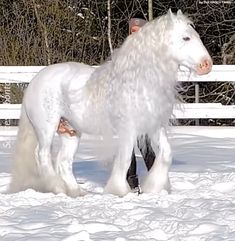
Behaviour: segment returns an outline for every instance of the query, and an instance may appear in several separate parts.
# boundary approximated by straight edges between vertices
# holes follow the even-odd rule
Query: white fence
[[[235,119],[235,106],[225,106],[219,103],[193,103],[191,104],[182,104],[179,106],[175,106],[174,111],[174,116],[179,119],[202,119],[204,118]],[[11,83],[29,83],[34,76],[42,69],[45,68],[42,66],[0,66],[0,83],[5,83],[3,84],[8,85]],[[235,81],[235,65],[214,65],[212,72],[207,75],[203,76],[189,76],[189,73],[183,71],[179,72],[179,81],[202,82],[218,82]],[[16,104],[5,103],[0,105],[0,119],[19,119],[20,114],[20,110],[21,104]]]

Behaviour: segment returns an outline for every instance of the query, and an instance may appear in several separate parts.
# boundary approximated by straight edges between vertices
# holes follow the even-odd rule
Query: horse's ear
[[[177,16],[182,16],[183,14],[181,10],[179,9],[177,12]]]
[[[167,13],[167,14],[170,18],[172,21],[174,17],[174,15],[171,10],[171,9],[170,7]]]
[[[172,14],[173,14],[171,9],[170,7],[167,13],[170,17]]]

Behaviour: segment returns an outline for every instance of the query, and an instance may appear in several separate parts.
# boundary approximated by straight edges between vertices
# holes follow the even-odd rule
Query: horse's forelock
[[[193,25],[193,21],[186,15],[182,13],[175,15],[176,17],[176,21],[178,22],[182,22],[189,25]]]
[[[157,36],[160,37],[164,32],[169,31],[174,28],[174,25],[177,24],[193,25],[193,21],[190,19],[189,19],[187,15],[184,15],[181,11],[179,14],[175,14],[171,12],[168,11],[168,13],[157,18],[148,23],[144,26],[142,28],[139,34],[141,35],[141,31],[143,35],[148,34],[149,29],[151,31],[153,31],[155,29],[155,32],[157,32]],[[152,27],[153,24],[155,28]]]
[[[190,25],[194,23],[193,22],[187,15],[183,14],[181,10],[177,10],[179,11],[175,14],[170,11],[172,10],[169,10],[167,14],[160,17],[164,18],[164,16],[166,17],[166,21],[167,21],[173,24],[182,23]]]

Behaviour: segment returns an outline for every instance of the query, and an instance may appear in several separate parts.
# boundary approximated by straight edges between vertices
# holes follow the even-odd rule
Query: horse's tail
[[[16,192],[24,190],[28,188],[35,188],[36,181],[36,177],[38,176],[37,166],[35,152],[36,154],[37,142],[37,138],[35,132],[24,107],[24,104],[22,104],[20,121],[19,126],[16,143],[15,150],[13,157],[13,165],[11,182],[9,186],[9,192]]]

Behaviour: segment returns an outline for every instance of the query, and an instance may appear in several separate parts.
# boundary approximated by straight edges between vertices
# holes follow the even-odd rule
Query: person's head
[[[139,31],[139,29],[147,23],[147,21],[143,19],[139,18],[131,18],[129,22],[129,34],[131,34]]]

